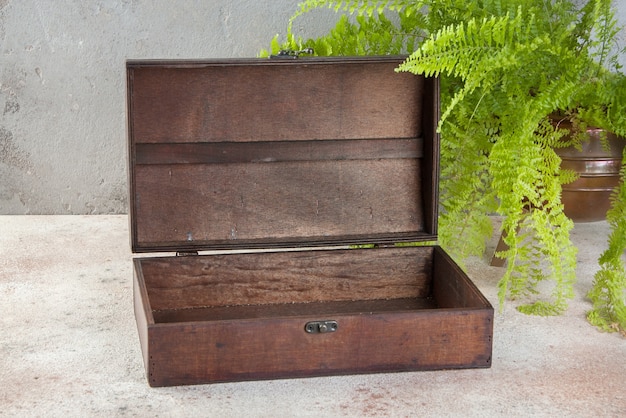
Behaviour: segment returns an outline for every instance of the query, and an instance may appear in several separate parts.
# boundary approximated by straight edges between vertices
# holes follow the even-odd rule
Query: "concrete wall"
[[[272,37],[283,31],[289,18],[297,8],[297,0],[0,0],[0,214],[67,214],[124,213],[127,209],[125,91],[124,63],[127,58],[200,58],[255,57],[261,48],[267,48]],[[328,29],[333,13],[328,12],[299,22],[318,31]]]
[[[127,209],[125,92],[124,63],[127,58],[203,58],[252,57],[268,44],[274,34],[283,32],[289,16],[295,11],[299,0],[0,0],[0,214],[67,214],[124,213]],[[334,16],[332,12],[318,12],[298,21],[297,33],[305,31],[308,36],[319,34],[329,28]],[[620,20],[626,23],[626,4],[618,2]]]

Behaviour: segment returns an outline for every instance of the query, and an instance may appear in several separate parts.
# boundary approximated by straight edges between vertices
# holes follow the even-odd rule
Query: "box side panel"
[[[482,358],[490,365],[492,349],[494,309],[490,303],[465,273],[441,247],[435,246],[433,250],[433,269],[432,273],[433,281],[432,287],[434,301],[440,309],[447,309],[452,311],[461,310],[467,310],[482,318],[484,322],[482,327],[467,330],[469,336],[482,344],[479,350],[482,354]]]
[[[435,246],[433,256],[433,295],[437,303],[440,308],[470,308],[485,309],[489,311],[493,314],[493,309],[490,303],[483,295],[467,275],[451,258],[441,247]]]
[[[440,163],[440,136],[437,130],[440,117],[440,86],[438,78],[427,78],[424,82],[424,94],[422,119],[423,135],[424,140],[423,153],[425,157],[422,167],[422,193],[424,201],[424,230],[435,237],[438,233],[439,189]]]
[[[353,301],[373,299],[424,298],[431,296],[432,247],[391,248],[305,251],[212,255],[192,257],[145,258],[140,261],[152,309],[157,310],[246,305],[288,304],[333,301]]]
[[[149,326],[154,325],[154,320],[144,279],[140,261],[136,259],[133,262],[133,303],[136,322],[140,343],[144,365],[147,374],[149,372],[149,352]]]
[[[369,314],[316,318],[299,318],[249,321],[234,321],[157,325],[151,332],[149,365],[149,381],[152,386],[164,386],[231,381],[385,372],[477,367],[489,367],[491,361],[490,340],[484,339],[491,324],[483,311],[445,311],[427,310],[407,313]],[[336,332],[311,335],[304,330],[308,320],[335,320],[339,326]]]

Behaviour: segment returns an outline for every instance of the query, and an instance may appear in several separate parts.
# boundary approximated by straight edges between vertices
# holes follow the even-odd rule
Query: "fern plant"
[[[272,41],[272,49],[313,47],[319,55],[411,54],[397,70],[441,77],[443,113],[439,128],[442,136],[440,242],[459,262],[471,254],[482,254],[486,240],[492,235],[489,214],[498,213],[504,216],[503,229],[508,249],[499,255],[508,260],[507,269],[498,286],[501,304],[507,298],[522,298],[527,302],[518,309],[533,314],[559,314],[573,295],[577,251],[568,237],[573,224],[564,214],[560,198],[562,184],[573,180],[573,174],[560,170],[560,160],[553,149],[571,144],[563,139],[564,133],[550,123],[549,116],[559,110],[580,126],[593,125],[606,128],[622,136],[626,134],[626,77],[620,74],[613,43],[618,32],[610,0],[590,0],[584,3],[562,0],[410,0],[366,1],[306,0],[288,24],[287,42]],[[594,311],[588,316],[592,322],[606,329],[615,324],[624,329],[626,314],[624,306],[626,275],[621,256],[626,245],[626,193],[623,186],[614,196],[612,212],[609,216],[612,230],[609,249],[601,258],[602,270],[598,273],[590,296],[594,302]],[[292,22],[302,14],[321,7],[330,7],[343,12],[335,28],[325,36],[308,40],[296,39],[292,32]],[[351,21],[345,14],[355,16]]]
[[[571,2],[555,2],[492,1],[492,5],[498,6],[489,17],[473,18],[466,22],[445,26],[432,35],[399,69],[420,74],[446,74],[461,78],[463,84],[453,97],[443,116],[444,120],[463,102],[486,108],[498,117],[498,134],[490,153],[488,170],[491,175],[491,185],[497,191],[500,202],[498,212],[506,216],[503,227],[509,249],[502,254],[509,261],[507,270],[499,285],[501,301],[507,294],[514,297],[537,292],[538,283],[550,277],[554,282],[552,298],[520,307],[523,312],[545,314],[561,313],[567,306],[567,299],[573,296],[572,285],[575,278],[575,250],[569,239],[570,222],[564,214],[560,200],[561,184],[572,180],[558,168],[560,161],[552,149],[565,143],[559,140],[563,134],[546,123],[548,116],[558,110],[571,114],[582,125],[591,124],[607,128],[619,134],[624,134],[624,90],[619,88],[625,77],[616,73],[616,55],[609,55],[617,32],[610,0],[596,0],[587,3],[577,10]],[[626,320],[619,308],[624,305],[624,273],[619,269],[620,257],[618,233],[625,218],[614,218],[611,250],[601,260],[605,268],[599,273],[590,296],[596,304],[612,306],[611,313]],[[620,196],[616,195],[614,201],[615,211],[620,207]],[[598,295],[610,295],[610,302],[598,300]],[[607,274],[607,267],[611,274],[611,279],[602,280]],[[591,313],[590,318],[604,317]]]

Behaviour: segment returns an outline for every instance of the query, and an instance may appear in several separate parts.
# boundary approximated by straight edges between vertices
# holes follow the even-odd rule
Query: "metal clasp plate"
[[[305,327],[305,331],[312,334],[321,333],[325,333],[334,332],[338,330],[338,325],[336,321],[332,320],[325,320],[323,321],[314,321],[306,323]]]
[[[282,50],[278,52],[278,54],[270,56],[270,59],[296,59],[302,54],[313,54],[314,50],[311,48],[305,48],[305,49],[297,51],[291,50]]]

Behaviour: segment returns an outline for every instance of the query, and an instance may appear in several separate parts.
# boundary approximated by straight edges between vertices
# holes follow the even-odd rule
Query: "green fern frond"
[[[624,181],[626,174],[626,151],[625,151],[620,174],[622,181],[612,194],[612,206],[607,215],[607,219],[612,229],[607,250],[601,255],[600,262],[601,270],[596,273],[593,285],[588,295],[593,304],[593,308],[587,315],[588,320],[593,324],[606,331],[620,331],[626,334],[626,268],[623,257],[626,250],[626,185]]]
[[[518,307],[518,310],[523,313],[531,315],[548,316],[553,316],[562,314],[567,308],[567,305],[557,304],[550,302],[539,301],[534,303]]]
[[[276,53],[282,49],[300,50],[306,48],[312,48],[315,55],[320,56],[384,55],[405,54],[415,46],[424,36],[421,26],[423,22],[423,16],[419,14],[412,14],[405,10],[400,10],[397,14],[398,20],[390,20],[385,14],[357,15],[353,21],[346,15],[339,16],[335,26],[325,35],[317,38],[303,39],[293,34],[291,24],[287,29],[286,41],[279,43],[276,36],[272,41],[269,52],[264,49],[259,56],[265,57]]]
[[[377,13],[381,14],[386,10],[397,11],[409,6],[415,6],[415,3],[424,3],[422,2],[413,2],[405,0],[373,0],[369,1],[355,0],[306,0],[299,4],[299,8],[290,19],[289,25],[297,18],[316,9],[325,8],[332,9],[336,12],[342,11],[354,15],[365,16],[371,16]]]

